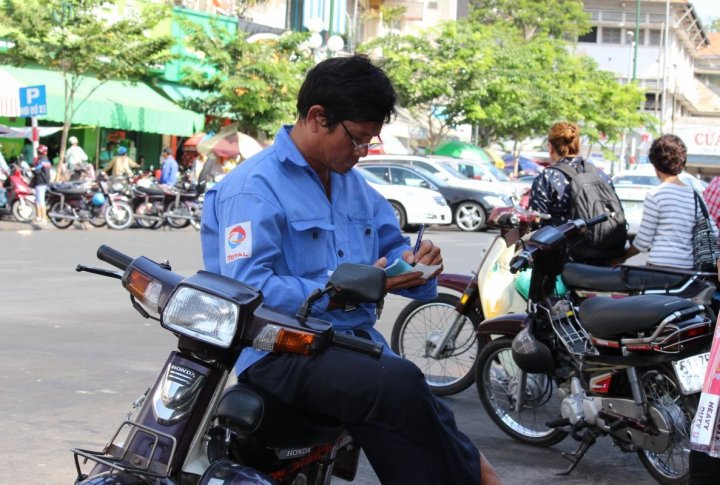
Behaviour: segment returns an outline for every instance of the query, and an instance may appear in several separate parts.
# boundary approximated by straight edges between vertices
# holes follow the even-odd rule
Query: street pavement
[[[136,399],[151,385],[175,343],[174,336],[151,321],[145,321],[132,310],[128,296],[117,281],[74,271],[75,264],[106,266],[95,258],[96,247],[106,243],[132,256],[144,255],[156,260],[168,259],[177,273],[190,274],[201,267],[199,236],[195,230],[133,230],[119,231],[76,226],[61,231],[49,226],[34,226],[1,220],[0,225],[0,281],[4,282],[0,295],[0,451],[0,485],[33,484],[70,484],[75,478],[71,447],[99,449],[107,442]],[[653,483],[634,454],[621,453],[607,438],[599,440],[571,476],[556,475],[569,464],[560,456],[562,451],[574,451],[577,445],[570,438],[552,448],[538,448],[522,445],[503,434],[486,416],[473,387],[458,395],[444,398],[454,411],[459,426],[489,458],[506,484],[616,484],[624,480],[640,485]],[[424,236],[444,248],[445,271],[468,274],[475,270],[493,233],[462,233],[457,231],[429,229]],[[390,296],[378,327],[388,339],[395,318],[409,300]],[[377,478],[364,458],[354,484],[377,485]]]

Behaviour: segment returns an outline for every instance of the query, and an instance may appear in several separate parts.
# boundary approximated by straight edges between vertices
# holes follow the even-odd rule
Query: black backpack
[[[569,179],[570,183],[568,187],[570,191],[571,209],[570,217],[574,219],[581,218],[587,220],[602,214],[608,214],[608,220],[592,227],[585,233],[584,240],[571,250],[571,254],[575,260],[607,260],[617,258],[624,254],[627,237],[627,225],[622,206],[613,187],[598,174],[598,169],[590,163],[580,162],[577,170],[571,165],[566,162],[559,162],[551,167],[560,171]],[[579,172],[581,166],[585,170]]]

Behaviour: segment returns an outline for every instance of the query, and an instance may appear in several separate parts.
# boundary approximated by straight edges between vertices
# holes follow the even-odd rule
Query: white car
[[[391,184],[361,167],[354,167],[370,185],[389,201],[392,206],[401,229],[408,232],[415,231],[420,224],[448,225],[452,224],[452,212],[445,199],[439,192],[425,188]]]
[[[454,187],[477,190],[515,198],[517,195],[516,201],[520,194],[516,194],[517,187],[511,184],[497,183],[491,180],[473,179],[454,168],[453,164],[457,159],[451,157],[439,156],[394,155],[383,154],[379,155],[369,155],[360,159],[360,162],[381,162],[408,165],[414,167],[419,167],[427,171],[450,186]]]
[[[617,194],[622,204],[628,226],[628,233],[632,236],[636,235],[641,222],[644,202],[647,192],[661,183],[653,169],[652,173],[647,169],[620,171],[612,180]],[[701,196],[708,184],[686,172],[679,173],[680,180],[691,187]]]

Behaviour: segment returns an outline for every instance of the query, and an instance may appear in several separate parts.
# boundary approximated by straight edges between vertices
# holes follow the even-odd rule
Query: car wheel
[[[485,211],[480,204],[470,201],[460,203],[456,208],[454,215],[454,220],[459,229],[466,232],[471,232],[478,231],[485,227],[486,217]]]
[[[404,208],[400,203],[393,201],[390,202],[395,216],[401,229],[404,230],[407,224],[406,214]]]

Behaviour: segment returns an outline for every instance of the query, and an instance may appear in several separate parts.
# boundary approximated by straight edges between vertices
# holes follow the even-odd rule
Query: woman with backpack
[[[540,225],[551,225],[556,226],[577,218],[590,219],[601,214],[607,214],[609,219],[587,231],[584,241],[572,250],[571,257],[573,261],[605,266],[610,264],[612,260],[623,255],[627,238],[627,229],[623,209],[609,177],[603,172],[579,155],[580,143],[580,130],[576,124],[567,122],[557,122],[551,126],[548,135],[548,152],[553,164],[534,179],[530,195],[530,209],[549,215],[550,219],[541,221]]]

